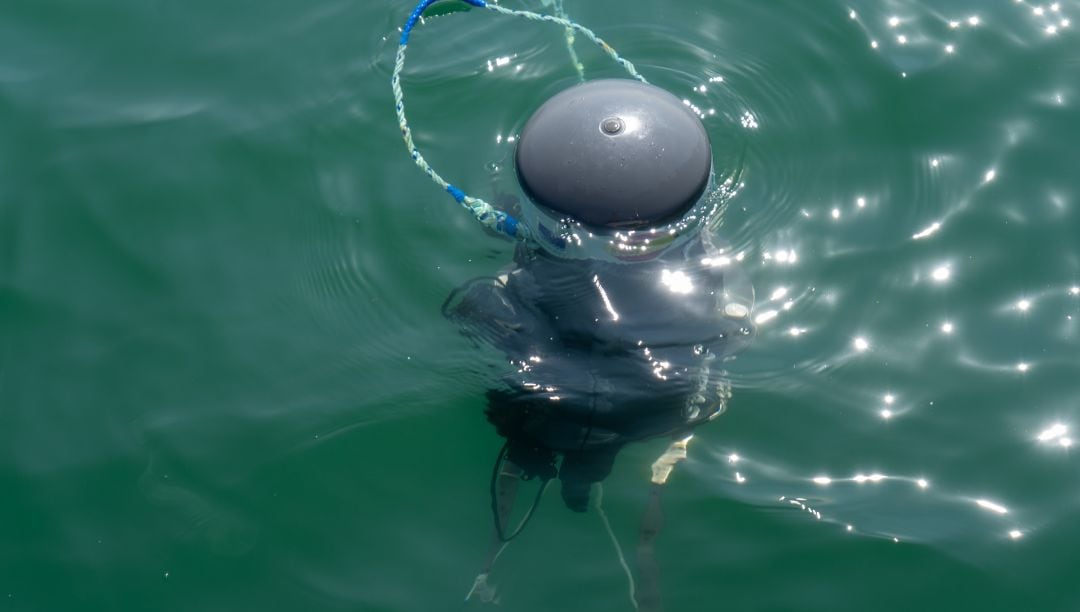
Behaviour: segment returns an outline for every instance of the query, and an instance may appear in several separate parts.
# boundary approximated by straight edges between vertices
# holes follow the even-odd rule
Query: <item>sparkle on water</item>
[[[970,340],[959,331],[982,326],[964,324],[969,317],[983,319],[1007,311],[1027,316],[1057,295],[1080,296],[1080,285],[1065,283],[1045,290],[1014,286],[1011,304],[1001,307],[1010,296],[999,294],[996,303],[959,305],[948,297],[953,291],[965,289],[971,267],[981,263],[952,243],[953,235],[946,232],[962,228],[962,215],[971,210],[980,193],[989,193],[1010,180],[1011,159],[1000,149],[981,161],[938,149],[922,158],[929,177],[966,183],[952,205],[935,215],[917,218],[905,235],[924,247],[915,261],[915,287],[922,282],[937,289],[950,308],[924,323],[927,330],[956,351]],[[864,30],[870,47],[878,53],[915,53],[926,56],[936,53],[938,63],[964,59],[966,49],[977,47],[971,38],[977,29],[998,26],[979,13],[928,16],[901,12],[873,18],[851,8],[844,16]],[[798,285],[791,276],[782,275],[752,315],[763,341],[779,335],[798,341],[814,329],[817,338],[823,325],[810,308],[835,310],[837,302],[847,296],[833,288]],[[905,351],[930,352],[933,341],[930,336],[903,341],[890,340],[877,332],[873,322],[853,322],[847,329],[850,351],[843,356],[807,365],[813,372],[824,372],[862,360],[894,360]],[[858,231],[860,223],[889,202],[888,194],[864,191],[844,200],[838,199],[821,206],[803,205],[797,215],[820,232],[820,219],[839,231]],[[908,482],[920,491],[930,490],[929,478],[888,475],[884,472],[855,472],[846,478],[828,474],[781,478],[797,491],[799,481],[836,492],[838,487]],[[1009,372],[1030,375],[1036,372],[1036,362],[1024,358],[1033,348],[1014,345],[1011,360],[1008,355],[983,360],[965,351],[956,354],[955,361],[981,373],[999,375]],[[913,412],[933,412],[934,398],[899,401],[891,391],[868,411],[882,422],[891,422]],[[771,242],[767,236],[760,260],[763,266],[791,265],[800,260],[795,251],[807,249],[806,241],[792,240],[790,231]],[[1071,25],[1061,4],[1028,6],[1027,14],[1038,31],[1056,35]],[[753,475],[756,488],[766,486],[770,478],[777,479],[780,468],[761,461],[752,461],[732,453],[727,462],[740,464],[733,481],[742,484]],[[938,492],[935,499],[962,507],[974,507],[996,516],[1013,515],[1006,505],[989,497]],[[1065,450],[1074,445],[1066,425],[1057,422],[1037,435],[1038,444]],[[798,506],[820,520],[830,520],[825,507],[815,506],[788,491],[780,499]],[[1009,147],[1022,142],[1029,127],[1019,122],[1005,126],[1003,141]],[[1028,532],[1023,527],[995,525],[996,533],[1017,540]],[[736,120],[745,128],[756,129],[760,121],[752,111],[744,111]],[[927,19],[937,19],[947,28],[944,41],[926,28]],[[1068,210],[1068,200],[1049,191],[1047,198],[1060,210]],[[1056,87],[1048,97],[1048,104],[1065,105],[1066,96]],[[853,522],[841,522],[836,520],[848,533],[856,530]],[[899,78],[909,77],[909,69],[896,71]],[[895,296],[896,307],[902,307],[904,296]],[[1022,222],[1024,213],[1016,212],[1014,223]],[[1062,317],[1072,323],[1075,310]],[[844,326],[828,326],[833,330],[842,330]],[[806,258],[817,254],[806,250]]]

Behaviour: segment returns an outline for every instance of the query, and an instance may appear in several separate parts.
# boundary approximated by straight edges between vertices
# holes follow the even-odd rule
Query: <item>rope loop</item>
[[[395,101],[395,108],[402,136],[411,157],[419,168],[423,171],[441,188],[451,195],[455,201],[464,207],[484,226],[491,230],[517,240],[524,240],[529,237],[527,229],[516,218],[494,207],[482,199],[468,195],[461,189],[451,184],[438,174],[426,160],[415,145],[405,112],[404,98],[400,80],[404,69],[406,50],[413,30],[420,21],[425,10],[440,0],[420,0],[402,27],[391,83]],[[574,33],[579,33],[598,46],[614,61],[625,69],[630,76],[642,82],[648,82],[637,71],[631,62],[623,58],[607,43],[590,30],[571,20],[561,11],[561,1],[557,6],[559,15],[549,15],[523,10],[510,9],[484,0],[460,0],[471,6],[488,9],[501,14],[522,17],[529,20],[547,22],[562,26],[566,32],[567,44],[579,76],[583,78],[583,70],[573,49]]]

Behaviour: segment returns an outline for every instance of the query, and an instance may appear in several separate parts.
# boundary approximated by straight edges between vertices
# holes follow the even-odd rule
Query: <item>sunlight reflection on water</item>
[[[887,461],[868,456],[833,460],[851,467],[823,472],[796,469],[789,453],[761,450],[745,456],[711,440],[707,428],[697,446],[707,457],[690,468],[707,487],[752,504],[792,506],[850,533],[906,541],[980,543],[998,539],[1015,540],[1056,521],[1075,505],[1060,494],[1045,494],[1037,505],[1008,494],[1014,474],[1000,476],[998,487],[981,475],[970,487],[957,472],[971,468],[954,456],[1037,440],[1037,450],[1063,453],[1049,459],[1014,445],[1008,460],[1018,470],[1048,459],[1067,461],[1072,441],[1064,424],[1044,426],[1036,436],[1008,430],[1001,418],[978,421],[958,395],[1004,388],[1016,402],[1032,380],[1068,369],[1075,350],[1078,265],[1070,245],[1054,241],[1059,268],[1009,252],[1007,232],[1074,216],[1075,185],[1055,168],[1033,169],[1025,159],[1047,136],[1037,119],[1073,111],[1074,86],[1065,70],[1049,70],[1018,89],[998,80],[995,52],[1042,48],[1073,39],[1077,2],[1035,4],[1019,0],[1007,9],[988,11],[978,2],[962,2],[943,9],[931,4],[894,0],[882,3],[862,1],[829,13],[805,8],[809,33],[842,27],[865,40],[863,55],[818,44],[804,59],[813,70],[792,69],[790,57],[731,53],[705,27],[682,38],[641,25],[619,31],[618,48],[701,117],[711,134],[719,169],[739,168],[741,180],[716,233],[733,243],[727,256],[747,267],[761,298],[751,315],[760,332],[754,348],[731,365],[737,411],[740,392],[772,392],[791,402],[807,394],[828,400],[808,417],[840,439],[871,435],[892,450]],[[480,64],[460,69],[484,83],[524,83],[543,75],[560,39],[494,47]],[[514,184],[511,157],[525,112],[499,114],[484,137],[495,182]],[[987,87],[1003,100],[995,114],[967,122],[968,109],[979,97],[964,90],[943,94],[949,80],[964,80],[968,88]],[[651,49],[660,35],[669,52],[703,59],[698,67],[662,68],[637,48]],[[1040,267],[1056,279],[1026,282],[1023,272],[1001,281],[996,270],[1009,265]],[[924,436],[953,445],[903,453],[892,448]],[[1035,401],[1026,428],[1059,417]],[[674,290],[690,290],[675,271],[662,279]],[[865,468],[880,463],[902,465],[895,472]]]

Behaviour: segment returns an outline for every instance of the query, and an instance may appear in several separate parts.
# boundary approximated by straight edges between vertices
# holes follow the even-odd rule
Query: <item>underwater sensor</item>
[[[401,83],[409,37],[426,9],[439,0],[421,0],[404,25],[391,81],[401,133],[415,164],[487,228],[521,241],[514,250],[513,262],[494,275],[475,278],[451,292],[441,312],[478,346],[495,349],[510,366],[486,391],[485,417],[505,441],[492,468],[489,489],[493,526],[490,554],[466,597],[494,603],[499,597],[488,578],[499,553],[530,523],[549,484],[557,480],[565,507],[580,512],[596,508],[622,560],[624,555],[602,509],[602,482],[611,472],[621,449],[634,442],[668,437],[670,446],[652,466],[650,501],[642,520],[637,552],[641,586],[637,589],[629,565],[623,560],[635,609],[661,610],[654,541],[662,527],[660,497],[675,464],[683,460],[694,429],[723,413],[732,394],[724,365],[753,339],[753,290],[711,230],[731,179],[714,188],[711,143],[700,117],[682,100],[646,82],[631,64],[589,30],[565,17],[560,0],[544,0],[555,12],[554,16],[512,9],[484,0],[460,0],[470,6],[564,27],[569,53],[583,81],[583,69],[572,48],[578,33],[597,45],[631,77],[581,82],[554,95],[537,108],[516,137],[515,171],[531,203],[507,212],[469,194],[440,176],[418,150],[407,121]],[[527,481],[535,481],[531,504],[511,522],[519,492]]]

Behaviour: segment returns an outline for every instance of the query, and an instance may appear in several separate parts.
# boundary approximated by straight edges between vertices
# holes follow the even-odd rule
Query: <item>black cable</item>
[[[496,490],[496,485],[499,473],[508,451],[509,439],[502,447],[495,462],[490,483],[491,506],[494,524],[498,538],[505,543],[509,542],[519,535],[531,519],[551,478],[544,478],[533,502],[527,513],[517,528],[510,536],[506,536],[499,514]]]

